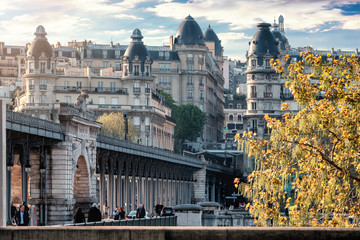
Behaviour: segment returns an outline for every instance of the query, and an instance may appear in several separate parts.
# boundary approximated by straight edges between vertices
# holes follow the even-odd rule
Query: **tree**
[[[176,121],[175,132],[175,141],[176,139],[181,147],[186,140],[192,141],[196,141],[197,138],[201,136],[205,122],[205,114],[196,106],[191,104],[182,105],[176,106],[172,113],[172,115]]]
[[[170,94],[167,93],[160,89],[159,88],[159,93],[165,97],[165,101],[168,106],[173,110],[174,110],[175,106],[176,108],[175,102]]]
[[[263,226],[268,224],[270,218],[274,226],[288,225],[293,226],[330,226],[337,227],[358,226],[360,213],[360,87],[360,65],[358,59],[354,56],[334,58],[330,54],[326,57],[332,61],[324,61],[321,56],[316,56],[308,52],[302,54],[303,60],[289,65],[287,72],[278,60],[272,64],[287,82],[285,86],[291,91],[296,102],[301,106],[301,110],[296,113],[287,110],[289,106],[286,102],[282,107],[284,113],[281,120],[265,116],[267,125],[271,130],[270,138],[266,140],[259,138],[251,132],[235,136],[238,146],[255,160],[255,169],[248,177],[248,182],[239,184],[240,191],[252,201],[247,206],[254,217],[258,218],[258,224]],[[283,210],[288,211],[289,219],[279,213]],[[313,69],[313,73],[305,73],[305,67]],[[289,59],[288,55],[285,60]]]
[[[108,136],[116,138],[125,139],[125,126],[124,121],[123,114],[119,112],[111,112],[110,114],[106,113],[105,113],[100,117],[96,120],[101,123],[102,123],[102,126],[100,130],[100,133],[105,135]],[[136,127],[129,121],[128,126],[128,140],[134,142],[136,138],[137,134],[138,135]]]

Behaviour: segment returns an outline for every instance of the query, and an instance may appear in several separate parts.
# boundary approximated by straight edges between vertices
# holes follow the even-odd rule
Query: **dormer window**
[[[139,76],[140,74],[138,73],[140,73],[139,69],[139,65],[135,65],[134,68],[134,76]]]
[[[45,73],[45,62],[40,62],[40,73]]]
[[[256,60],[251,60],[251,67],[256,67]]]

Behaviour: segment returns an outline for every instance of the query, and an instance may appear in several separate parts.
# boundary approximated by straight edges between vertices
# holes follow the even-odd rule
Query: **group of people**
[[[101,210],[100,212],[99,205],[96,203],[95,202],[89,210],[88,215],[88,221],[86,222],[94,222],[101,221],[102,219]],[[74,216],[73,217],[73,222],[76,223],[84,223],[85,221],[85,214],[83,213],[83,209],[80,207],[78,207],[75,212]],[[122,206],[119,209],[117,206],[113,213],[114,220],[118,220],[125,219],[125,211]],[[107,209],[107,205],[108,204],[104,205],[104,209],[108,210]],[[105,216],[106,219],[107,215],[107,213]]]
[[[15,224],[18,226],[29,226],[30,220],[29,208],[25,202],[24,201],[22,205],[20,205],[19,210],[13,205],[11,205],[11,215],[13,223],[14,224]]]
[[[100,221],[102,220],[101,213],[99,207],[100,206],[96,203],[95,202],[89,210],[88,215],[88,222],[93,222]],[[78,207],[74,214],[73,221],[75,223],[84,223],[85,221],[85,216],[83,212],[81,207]]]
[[[124,211],[123,207],[118,208],[118,205],[113,212],[114,220],[120,220],[125,219],[125,209]]]

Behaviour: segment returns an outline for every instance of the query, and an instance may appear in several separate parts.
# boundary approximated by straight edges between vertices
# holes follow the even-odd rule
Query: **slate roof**
[[[210,24],[207,29],[206,29],[204,33],[204,37],[206,42],[214,42],[215,44],[215,56],[221,56],[221,53],[222,49],[221,42],[218,37],[217,35],[211,27]]]
[[[179,45],[183,44],[190,45],[205,45],[204,36],[201,29],[195,20],[190,15],[185,18],[185,19],[179,26],[175,35],[174,43]]]
[[[137,56],[138,56],[141,61],[145,61],[147,56],[150,56],[148,51],[141,39],[143,38],[139,29],[135,29],[133,32],[132,37],[131,35],[132,40],[126,50],[124,54],[124,56],[127,56],[130,61],[134,59],[136,55]]]
[[[270,28],[271,24],[267,23],[261,23],[257,24],[258,29],[251,40],[249,49],[248,56],[251,56],[253,54],[261,58],[265,55],[268,54],[272,55],[273,57],[277,57],[279,54],[278,44],[270,30]]]
[[[33,34],[36,36],[29,48],[28,51],[28,55],[37,58],[41,56],[42,52],[44,52],[46,57],[49,58],[52,56],[52,48],[48,41],[46,37],[45,37],[47,33],[45,31],[44,27],[41,25],[40,24],[37,28],[35,33]]]

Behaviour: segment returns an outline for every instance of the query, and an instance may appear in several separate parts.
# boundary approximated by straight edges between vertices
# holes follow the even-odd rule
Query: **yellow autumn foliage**
[[[258,225],[263,226],[269,225],[270,219],[273,226],[303,226],[350,227],[359,226],[360,218],[360,67],[359,60],[354,56],[337,58],[330,61],[323,61],[321,57],[307,52],[302,54],[303,60],[285,67],[280,65],[279,61],[272,61],[279,74],[288,82],[286,87],[290,88],[296,101],[302,109],[297,112],[288,111],[284,116],[283,120],[276,119],[266,116],[266,124],[271,130],[271,135],[269,139],[261,139],[250,133],[244,133],[243,137],[235,137],[239,147],[255,160],[255,171],[248,176],[248,182],[239,184],[239,189],[245,189],[241,192],[251,201],[249,208],[251,213],[257,220]],[[303,71],[305,67],[313,69],[312,73]],[[283,110],[287,109],[289,105],[283,105]],[[288,216],[284,217],[284,212],[288,212]],[[315,83],[310,81],[309,74]]]
[[[101,123],[102,123],[102,126],[100,130],[100,133],[105,135],[108,136],[116,138],[125,139],[125,127],[123,115],[121,112],[112,112],[110,113],[105,113],[96,120]],[[128,120],[128,140],[132,142],[136,141],[136,137],[138,134],[136,127],[132,124],[130,120]]]

